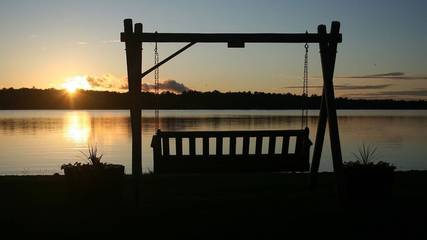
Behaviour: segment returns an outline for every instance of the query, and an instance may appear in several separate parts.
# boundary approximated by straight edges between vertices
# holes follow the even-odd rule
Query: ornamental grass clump
[[[70,163],[61,165],[61,169],[64,170],[65,168],[74,166],[75,167],[89,166],[98,167],[103,167],[105,164],[106,163],[102,163],[101,160],[103,156],[103,154],[98,154],[98,150],[97,145],[93,146],[94,145],[88,145],[88,151],[87,153],[82,151],[80,151],[83,155],[85,160],[89,162],[85,164],[79,163],[81,162],[76,162],[73,164]]]
[[[355,167],[353,168],[362,167],[364,168],[369,167],[390,167],[394,168],[394,166],[389,163],[381,161],[376,161],[380,158],[378,154],[378,148],[375,146],[370,144],[366,145],[363,143],[362,145],[358,147],[357,153],[353,152],[352,155],[354,156],[355,160],[356,161],[346,162],[344,164],[345,167]]]
[[[109,178],[114,177],[122,177],[124,174],[124,166],[119,164],[112,164],[100,161],[104,155],[99,153],[97,145],[88,145],[88,149],[87,152],[81,151],[80,152],[86,163],[82,163],[78,162],[65,164],[61,165],[61,169],[64,170],[65,177],[66,176],[83,178],[94,179],[92,178],[107,177]]]
[[[92,165],[97,166],[98,166],[102,165],[101,160],[103,156],[103,154],[98,155],[98,150],[97,145],[93,146],[91,145],[89,146],[88,147],[88,153],[82,152],[84,151],[80,151]]]

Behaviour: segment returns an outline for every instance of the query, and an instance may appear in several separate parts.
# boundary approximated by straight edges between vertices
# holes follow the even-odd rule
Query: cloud
[[[336,78],[358,79],[379,79],[398,80],[427,80],[427,76],[425,75],[421,75],[415,76],[408,75],[403,72],[391,72],[387,73],[383,73],[367,75],[351,76],[340,76]]]
[[[39,35],[37,34],[31,34],[30,36],[29,34],[29,39],[34,39],[39,38]]]
[[[191,89],[186,86],[182,83],[180,83],[174,80],[167,80],[160,83],[159,84],[159,90],[162,91],[169,91],[177,93],[181,93],[186,91],[190,91]],[[154,84],[150,84],[144,83],[142,86],[143,91],[154,91],[155,86]]]
[[[91,75],[85,77],[92,89],[103,89],[124,90],[128,91],[128,86],[127,77],[117,77],[112,74],[104,74],[103,76],[99,76]],[[180,93],[193,90],[183,84],[175,80],[166,80],[159,83],[159,89],[161,92],[167,91],[176,93]],[[154,92],[155,88],[154,84],[147,83],[143,83],[141,86],[142,90],[145,91]]]
[[[420,89],[408,90],[402,90],[384,91],[373,93],[364,93],[366,94],[361,93],[347,94],[346,97],[354,97],[375,98],[385,98],[383,97],[392,98],[423,98],[427,97],[427,89],[425,88],[418,88]]]
[[[105,74],[101,76],[90,75],[86,77],[87,82],[90,84],[91,88],[96,89],[114,89],[118,90],[123,89],[123,84],[126,80],[126,78],[124,77],[118,77],[112,74]],[[126,88],[127,90],[127,85]]]
[[[384,73],[368,75],[363,76],[359,76],[359,77],[364,78],[376,78],[393,77],[398,77],[403,76],[406,74],[402,72],[391,72],[389,73]],[[356,76],[354,76],[354,78],[359,78]]]
[[[79,45],[83,45],[81,46],[85,45],[88,45],[88,42],[82,41],[78,41],[77,44]]]
[[[367,90],[376,89],[374,90],[380,89],[384,89],[390,87],[388,86],[392,86],[392,84],[380,84],[376,85],[339,85],[335,86],[336,89],[341,90]]]
[[[120,40],[104,40],[100,42],[103,42],[101,43],[108,44],[113,44],[120,43]]]
[[[159,83],[159,90],[162,91],[168,91],[176,93],[181,93],[183,92],[193,90],[186,86],[182,83],[180,83],[175,80],[166,80],[166,81]],[[147,83],[143,83],[142,85],[142,89],[143,91],[154,92],[155,88],[154,84]],[[123,90],[128,90],[128,83],[124,83],[120,85],[120,89]]]
[[[119,88],[121,90],[128,90],[128,84],[126,83],[124,83],[120,85]]]
[[[386,91],[378,93],[380,95],[386,95],[403,96],[410,96],[423,97],[427,97],[427,89],[420,89],[416,90],[412,90],[394,91]]]
[[[304,87],[300,86],[286,86],[281,88],[294,89],[301,89]],[[308,88],[312,88],[316,89],[318,88],[322,88],[322,86],[318,85],[311,85],[309,86],[308,87]]]
[[[336,85],[333,87],[337,90],[369,90],[374,89],[372,90],[384,89],[390,86],[392,86],[392,84],[387,84],[369,85],[351,85],[348,84],[344,85]],[[323,87],[324,86],[318,85],[311,85],[313,86],[308,86],[308,88],[317,89],[319,89]],[[283,87],[285,88],[296,89],[302,89],[302,86],[291,86],[287,87]]]
[[[91,87],[95,87],[95,88],[99,87],[104,88],[112,88],[114,84],[110,83],[110,79],[106,76],[99,77],[95,76],[89,76],[86,78]]]

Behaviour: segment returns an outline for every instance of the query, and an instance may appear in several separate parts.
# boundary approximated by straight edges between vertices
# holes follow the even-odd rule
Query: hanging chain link
[[[302,101],[302,117],[301,115],[302,121],[302,128],[308,127],[308,54],[309,46],[307,42],[304,46],[305,50],[304,65],[303,84]]]
[[[159,68],[157,67],[154,71],[155,88],[155,93],[158,94],[159,92]],[[157,65],[159,62],[159,56],[158,51],[157,42],[155,43],[154,56],[154,65]]]
[[[157,67],[154,71],[154,81],[155,87],[154,85],[155,91],[155,115],[155,130],[157,130],[160,128],[159,119],[159,68]],[[159,56],[157,42],[155,42],[154,55],[154,65],[157,65],[159,62]]]

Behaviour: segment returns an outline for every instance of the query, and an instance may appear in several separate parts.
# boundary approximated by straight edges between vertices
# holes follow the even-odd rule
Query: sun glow
[[[65,81],[62,85],[62,86],[67,92],[71,94],[75,92],[76,90],[80,89],[87,90],[91,89],[91,87],[88,81],[86,76],[72,76],[74,77],[67,78]]]
[[[65,118],[66,121],[65,126],[65,132],[64,132],[66,137],[77,143],[87,143],[91,133],[91,123],[89,114],[85,112],[72,112],[67,114]]]

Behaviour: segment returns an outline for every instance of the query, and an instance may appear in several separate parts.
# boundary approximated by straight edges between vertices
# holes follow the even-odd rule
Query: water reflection
[[[82,161],[75,156],[80,154],[77,150],[85,150],[88,143],[96,143],[104,155],[103,160],[112,163],[125,164],[127,174],[131,172],[131,129],[128,111],[54,111],[44,110],[42,111],[0,111],[0,174],[52,174],[60,171],[60,165],[69,162]],[[353,159],[351,152],[357,151],[357,145],[363,142],[375,144],[381,150],[382,160],[391,162],[401,169],[427,169],[425,141],[427,137],[427,111],[339,111],[339,118],[340,135],[344,160],[348,161]],[[195,110],[169,111],[161,111],[160,125],[162,130],[177,130],[181,131],[200,130],[216,130],[299,129],[301,125],[300,112],[296,111],[214,110]],[[152,151],[150,144],[155,125],[153,110],[143,111],[142,118],[143,146],[143,167],[145,171],[152,169]],[[326,135],[320,170],[327,171],[332,170],[329,137]],[[309,119],[310,137],[314,142],[317,126],[317,112],[313,111]]]
[[[80,112],[74,112],[66,113],[64,117],[65,123],[65,127],[64,125],[65,130],[64,132],[66,138],[70,139],[76,143],[86,143],[87,145],[91,132],[91,121],[90,116],[88,112],[84,112],[78,111]]]

